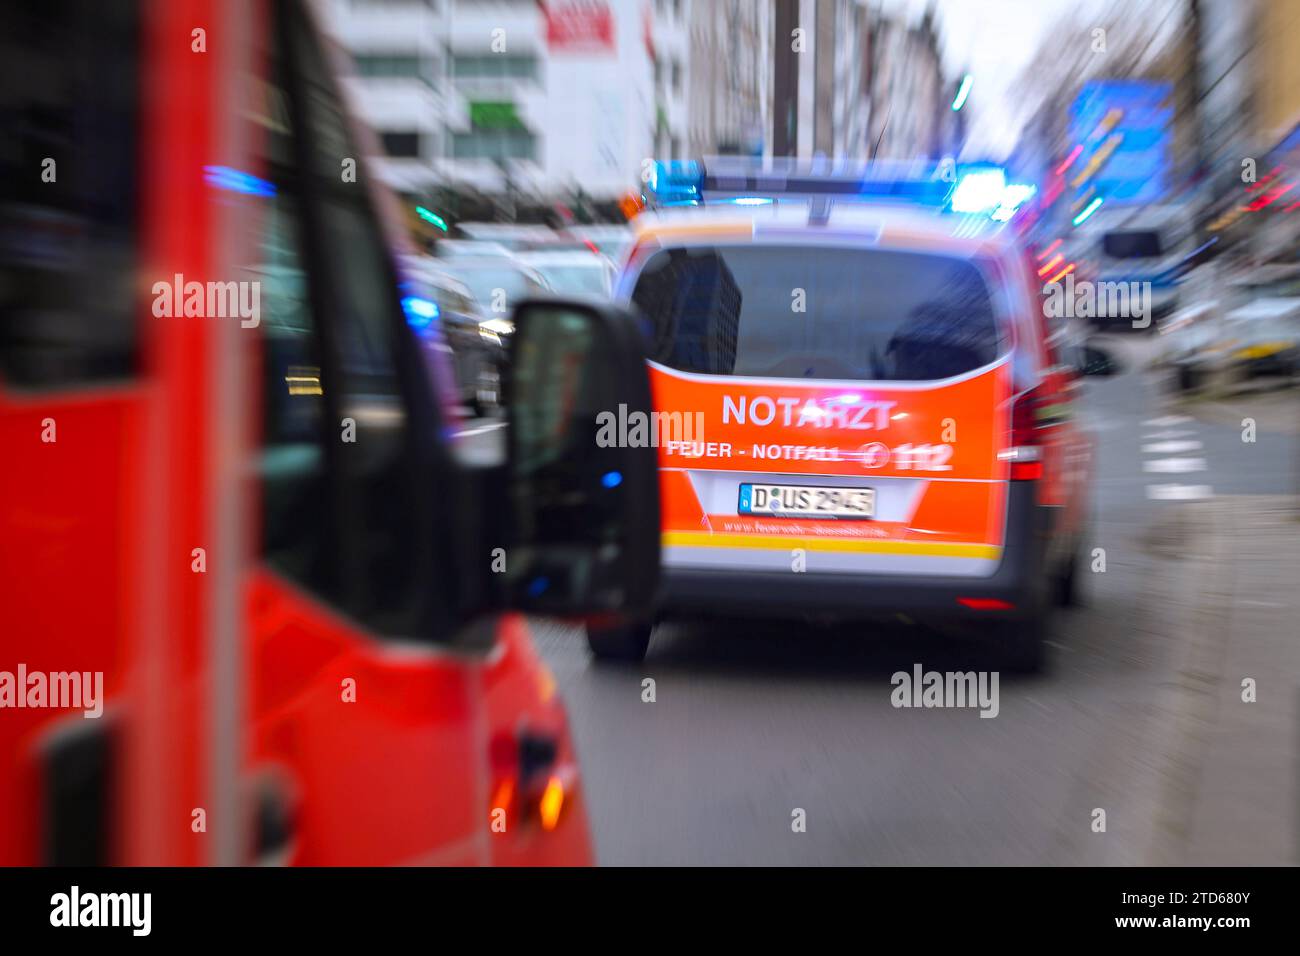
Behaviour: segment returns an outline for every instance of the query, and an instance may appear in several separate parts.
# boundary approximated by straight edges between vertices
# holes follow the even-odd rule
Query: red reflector
[[[1013,480],[1034,480],[1042,477],[1042,436],[1037,426],[1038,406],[1043,396],[1039,389],[1035,388],[1021,394],[1014,403],[1011,418],[1011,432],[1008,451],[1002,457],[1011,462],[1009,477]]]
[[[1009,602],[998,599],[988,598],[960,597],[958,603],[973,610],[1014,610],[1015,605]]]

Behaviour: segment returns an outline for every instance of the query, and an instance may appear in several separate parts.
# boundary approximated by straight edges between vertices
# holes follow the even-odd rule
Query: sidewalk
[[[1181,596],[1191,599],[1170,620],[1186,637],[1176,681],[1160,708],[1170,718],[1161,751],[1161,799],[1149,863],[1179,865],[1292,865],[1300,862],[1300,522],[1295,521],[1293,500],[1286,496],[1224,496],[1184,511],[1195,536],[1188,543],[1194,569]],[[1242,681],[1250,677],[1256,682],[1256,703],[1242,702]]]
[[[1295,520],[1291,498],[1245,496],[1218,500],[1217,533],[1226,538],[1228,560],[1222,571],[1231,583],[1225,652],[1217,682],[1217,710],[1208,734],[1185,862],[1190,865],[1279,865],[1300,863],[1300,523]],[[1257,702],[1242,702],[1242,680],[1255,679]]]

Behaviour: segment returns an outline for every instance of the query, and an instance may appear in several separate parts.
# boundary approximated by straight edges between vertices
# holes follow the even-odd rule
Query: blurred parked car
[[[589,246],[617,263],[630,247],[633,239],[633,232],[628,226],[615,224],[599,224],[595,225],[572,226],[564,230],[564,234]]]
[[[481,327],[500,336],[509,336],[514,330],[507,315],[516,302],[551,291],[551,286],[541,274],[513,257],[472,257],[458,258],[448,263],[448,269],[468,287],[486,319],[481,322]]]
[[[467,222],[460,224],[458,228],[460,233],[472,240],[497,244],[512,252],[556,239],[556,233],[547,226],[538,224]]]
[[[1266,265],[1227,285],[1220,310],[1198,319],[1196,315],[1170,329],[1170,344],[1164,353],[1173,370],[1175,385],[1181,390],[1195,389],[1216,382],[1224,384],[1263,375],[1293,376],[1300,372],[1300,266],[1289,264]]]
[[[470,257],[484,257],[488,256],[507,257],[511,256],[511,250],[501,243],[489,241],[470,239],[442,239],[437,242],[435,250],[436,256],[443,259]]]
[[[460,402],[482,415],[496,410],[500,402],[500,372],[504,362],[504,349],[500,335],[482,325],[485,317],[468,286],[440,266],[438,261],[426,256],[406,256],[403,260],[408,276],[404,301],[408,314],[408,321],[419,322],[423,317],[440,323],[451,354]]]
[[[539,272],[552,289],[558,293],[606,296],[610,295],[615,272],[613,265],[606,256],[583,249],[578,251],[541,251],[519,254],[519,261]]]

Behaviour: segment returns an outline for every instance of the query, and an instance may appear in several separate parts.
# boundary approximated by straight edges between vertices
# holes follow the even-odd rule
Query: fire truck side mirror
[[[657,449],[650,446],[648,427],[629,427],[629,423],[651,422],[651,396],[644,343],[632,311],[607,303],[552,299],[523,302],[515,311],[505,389],[508,420],[507,491],[511,545],[507,550],[508,604],[515,609],[570,618],[609,620],[644,615],[654,599],[659,575],[660,524]]]

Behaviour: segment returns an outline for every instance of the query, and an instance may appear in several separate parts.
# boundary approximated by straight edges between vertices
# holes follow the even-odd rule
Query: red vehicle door
[[[12,37],[49,57],[65,57],[68,39],[94,53],[80,87],[67,90],[68,133],[85,108],[113,118],[103,140],[77,143],[95,162],[64,165],[64,191],[25,194],[33,236],[56,249],[71,236],[82,245],[50,256],[49,282],[31,283],[32,264],[5,252],[31,302],[7,302],[0,376],[0,435],[19,451],[17,467],[3,469],[0,569],[11,624],[0,668],[103,674],[104,719],[84,719],[77,710],[31,710],[0,724],[0,796],[0,863],[445,864],[590,861],[587,834],[562,710],[518,618],[484,619],[467,639],[457,566],[467,546],[459,511],[468,477],[452,460],[442,424],[440,342],[421,350],[404,322],[392,233],[346,116],[323,45],[300,5],[182,0],[93,4],[56,0],[18,22]],[[493,764],[492,729],[528,725],[556,745],[530,766],[564,782],[564,798],[522,852],[492,853],[492,789],[519,776],[519,746]],[[59,45],[38,45],[50,18],[63,24]],[[41,441],[47,418],[55,421],[58,443]],[[50,316],[71,315],[67,332]]]

